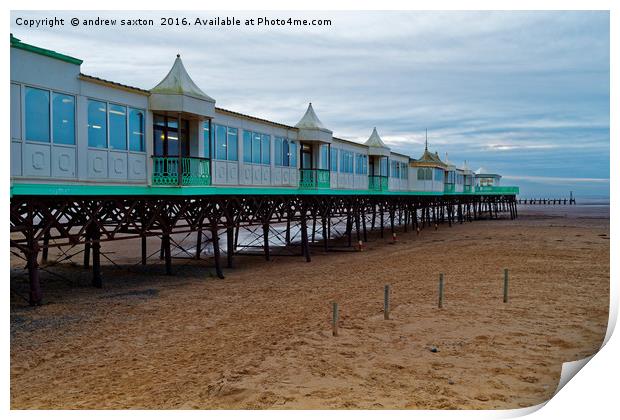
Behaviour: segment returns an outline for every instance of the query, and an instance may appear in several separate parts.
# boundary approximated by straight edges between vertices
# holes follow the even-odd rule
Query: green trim
[[[388,191],[388,185],[389,181],[387,176],[369,175],[368,181],[368,189],[372,191]]]
[[[84,62],[82,60],[50,50],[38,47],[28,44],[24,43],[15,37],[11,33],[10,38],[10,46],[16,48],[42,55],[56,59],[73,64],[80,65]]]
[[[188,186],[206,186],[211,185],[210,166],[210,162],[208,158],[185,157],[165,157],[153,156],[153,169],[152,184],[159,186],[177,186],[179,183],[179,165],[181,168],[181,185]]]
[[[261,188],[257,187],[193,186],[195,187],[127,185],[73,185],[16,183],[11,186],[10,192],[11,196],[181,196],[236,195],[363,195],[410,196],[479,195],[487,195],[516,194],[512,192],[494,191],[485,192],[444,194],[443,192],[412,191],[380,191],[324,189],[307,190],[290,187]],[[518,187],[502,187],[507,188],[518,191]]]
[[[299,169],[299,188],[303,190],[324,189],[329,189],[331,185],[330,176],[330,171],[323,169]]]
[[[519,187],[513,186],[475,186],[475,193],[486,193],[507,194],[519,194]]]

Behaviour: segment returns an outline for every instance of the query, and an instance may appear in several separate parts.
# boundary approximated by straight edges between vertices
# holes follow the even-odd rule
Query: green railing
[[[152,184],[169,186],[184,185],[188,186],[195,185],[211,185],[210,164],[209,158],[189,157],[165,157],[153,156],[153,167]],[[181,172],[179,175],[179,168],[181,168]]]
[[[368,184],[368,190],[375,191],[387,191],[388,189],[388,176],[369,175]]]
[[[454,193],[455,191],[455,184],[444,184],[444,193]]]
[[[465,193],[471,193],[472,191],[472,186],[470,185],[465,185],[463,191]]]
[[[299,186],[300,189],[317,189],[330,188],[330,171],[323,169],[300,169]]]
[[[519,194],[519,187],[513,186],[475,186],[475,193],[483,193],[504,194]]]

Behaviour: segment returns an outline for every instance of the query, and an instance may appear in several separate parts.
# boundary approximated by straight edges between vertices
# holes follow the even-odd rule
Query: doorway
[[[187,157],[190,155],[189,135],[189,120],[165,115],[154,114],[153,132],[154,137],[153,150],[155,156],[166,157],[175,157],[180,155]]]

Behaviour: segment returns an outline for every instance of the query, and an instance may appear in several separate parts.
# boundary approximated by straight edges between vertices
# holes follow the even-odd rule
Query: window
[[[271,161],[271,152],[270,148],[271,142],[271,136],[264,134],[248,131],[244,131],[243,144],[244,149],[243,154],[243,160],[247,163],[262,164],[269,165]],[[280,161],[276,156],[276,162]],[[282,157],[282,152],[280,152],[280,157]],[[282,138],[280,138],[280,142],[282,142]],[[278,139],[276,138],[276,144]]]
[[[210,131],[210,121],[204,121],[203,124],[203,139],[204,157],[209,158],[210,158],[211,140]]]
[[[395,161],[391,161],[390,164],[390,177],[396,178],[400,178],[400,162]]]
[[[334,172],[338,171],[338,149],[332,148],[331,147],[330,154],[330,166],[331,164],[330,170]]]
[[[297,143],[291,140],[290,145],[290,149],[289,153],[290,161],[290,166],[293,167],[297,167],[297,156],[298,158],[297,149]]]
[[[126,108],[118,105],[110,104],[109,107],[110,140],[110,148],[114,149],[127,150],[127,127]]]
[[[321,144],[320,147],[320,160],[319,169],[328,169],[329,167],[329,146],[326,144]]]
[[[274,164],[277,166],[282,166],[283,158],[283,139],[280,137],[275,137],[274,142]]]
[[[53,142],[57,144],[75,144],[75,98],[72,96],[54,92],[53,97],[52,112]]]
[[[356,153],[355,158],[355,173],[360,175],[364,175],[368,173],[367,166],[367,155],[363,154]]]
[[[102,148],[107,148],[107,103],[93,100],[88,100],[88,141],[89,147]]]
[[[261,148],[262,164],[269,165],[271,161],[270,158],[270,150],[271,136],[269,135],[262,134],[261,137]]]
[[[244,131],[243,140],[243,161],[246,163],[252,163],[252,133],[248,131]]]
[[[228,127],[220,125],[215,125],[215,158],[221,160],[238,161],[238,129],[236,128]]]
[[[294,166],[289,162],[293,162],[290,156],[291,152],[290,148],[289,147],[289,143],[287,139],[283,139],[282,153],[283,155],[282,162],[283,166]]]
[[[444,181],[444,170],[442,169],[438,169],[436,168],[434,172],[435,172],[435,181]]]
[[[409,170],[408,165],[407,163],[401,162],[401,179],[408,179],[408,174]]]
[[[216,137],[216,158],[222,160],[227,160],[227,127],[219,125],[216,125],[215,133]]]
[[[129,110],[129,151],[145,152],[145,117],[144,112],[145,111],[131,108]]]
[[[340,161],[340,172],[343,173],[353,173],[353,152],[348,151],[344,150],[341,150],[340,153],[341,158]]]
[[[380,175],[383,176],[388,176],[388,159],[386,158],[381,158],[380,163]]]
[[[261,135],[257,133],[253,133],[252,138],[252,162],[258,164],[260,163],[261,157],[260,147],[261,143]]]
[[[432,169],[430,168],[418,168],[417,172],[418,176],[418,180],[432,180]]]
[[[26,140],[45,142],[50,142],[50,92],[45,90],[26,87],[25,94],[25,114],[26,136]]]
[[[230,128],[230,126],[227,130],[227,154],[228,152],[227,160],[232,161],[238,161],[238,132],[237,128]]]

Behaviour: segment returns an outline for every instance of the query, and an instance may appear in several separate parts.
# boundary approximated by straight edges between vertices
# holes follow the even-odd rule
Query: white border
[[[271,419],[296,417],[305,418],[320,416],[347,418],[390,416],[396,418],[500,418],[524,415],[535,411],[531,418],[541,419],[598,417],[607,418],[618,412],[616,407],[617,391],[619,340],[611,335],[616,322],[618,307],[617,266],[611,258],[611,297],[610,318],[605,347],[584,367],[576,380],[571,381],[553,398],[546,404],[519,410],[493,411],[373,411],[266,411],[170,412],[138,411],[88,412],[88,416],[100,418],[114,415],[122,417],[143,418],[163,418],[171,415],[196,418],[211,414],[223,418],[249,417]],[[619,101],[617,80],[618,52],[620,2],[609,0],[574,1],[564,0],[485,0],[458,1],[454,0],[436,0],[432,2],[384,0],[380,1],[328,0],[314,0],[308,3],[295,3],[283,0],[263,1],[259,4],[248,0],[231,0],[209,4],[202,1],[148,2],[144,1],[132,3],[119,0],[109,0],[104,3],[94,3],[72,0],[57,0],[52,5],[59,10],[100,10],[102,5],[112,10],[170,10],[172,5],[177,10],[441,10],[611,10],[610,25],[611,30],[610,139],[618,139],[618,105]],[[9,361],[9,322],[8,317],[10,298],[8,283],[5,278],[3,302],[7,315],[3,323],[4,330],[2,352],[4,363],[2,367],[2,396],[5,410],[9,409],[10,376]],[[610,176],[611,208],[611,256],[617,250],[616,239],[619,232],[616,224],[617,204],[618,172],[612,170]],[[0,22],[8,29],[4,32],[8,38],[9,8],[22,10],[49,9],[50,2],[24,0],[10,4],[3,10]],[[8,103],[9,93],[8,42],[4,46],[5,64],[2,69],[5,81],[1,88],[4,99],[2,106],[5,134],[8,135],[9,119]],[[26,418],[44,416],[48,418],[83,418],[86,412],[78,411],[64,411],[42,412],[23,411],[9,413],[16,418]],[[9,140],[4,142],[5,151],[0,155],[2,172],[2,193],[6,200],[9,195]],[[5,238],[1,257],[6,274],[9,264],[9,244]],[[9,237],[8,208],[1,205],[4,220],[2,237]],[[610,141],[612,163],[618,163],[618,147],[614,141]],[[563,377],[578,364],[574,363],[563,367]]]

